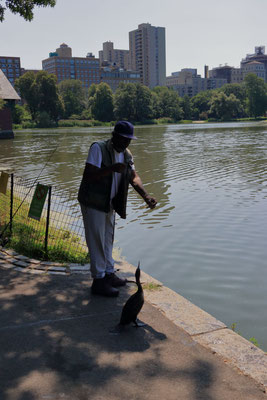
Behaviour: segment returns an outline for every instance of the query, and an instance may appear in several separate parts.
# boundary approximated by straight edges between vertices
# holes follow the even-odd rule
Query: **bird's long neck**
[[[142,286],[140,282],[135,282],[137,283],[138,291],[139,292],[143,292],[143,290]]]
[[[140,282],[140,276],[137,276],[136,279],[136,283],[138,288],[138,292],[142,292],[143,291],[142,286]]]

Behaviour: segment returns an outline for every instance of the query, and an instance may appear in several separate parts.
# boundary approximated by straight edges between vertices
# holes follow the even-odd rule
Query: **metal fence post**
[[[14,175],[15,174],[11,173],[11,182],[10,199],[10,225],[9,223],[10,227],[10,235],[12,235],[12,230],[13,214],[13,202],[14,186]]]
[[[49,228],[50,214],[51,198],[52,186],[49,186],[48,191],[48,203],[47,212],[46,225],[45,242],[45,255],[47,259],[48,253],[48,240]]]

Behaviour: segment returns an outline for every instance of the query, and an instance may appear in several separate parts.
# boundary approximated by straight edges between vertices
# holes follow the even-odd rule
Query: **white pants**
[[[87,207],[81,204],[81,208],[85,231],[86,242],[90,253],[91,273],[93,278],[103,278],[106,273],[114,273],[114,262],[112,255],[114,237],[115,219],[115,211],[113,210],[107,213]]]

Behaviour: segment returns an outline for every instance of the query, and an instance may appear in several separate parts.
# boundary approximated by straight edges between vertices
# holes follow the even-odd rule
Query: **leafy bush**
[[[43,111],[39,113],[38,112],[37,119],[37,126],[40,128],[48,128],[56,126],[56,125],[55,121],[51,120],[51,118],[47,111]]]
[[[169,117],[164,117],[162,118],[158,118],[157,121],[158,124],[165,124],[173,123],[177,122],[173,119]]]

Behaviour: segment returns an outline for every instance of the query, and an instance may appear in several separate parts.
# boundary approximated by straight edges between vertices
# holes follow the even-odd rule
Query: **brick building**
[[[16,57],[0,56],[0,68],[8,79],[10,83],[11,83],[13,87],[15,83],[15,80],[21,76],[21,70],[20,57]]]
[[[57,82],[59,83],[64,80],[75,79],[80,80],[85,88],[90,87],[93,83],[96,84],[100,83],[100,66],[99,59],[95,57],[92,53],[88,53],[86,57],[72,57],[71,49],[66,44],[62,44],[59,49],[55,52],[50,53],[48,58],[42,61],[42,68],[46,71],[51,74],[55,74],[57,78]],[[61,50],[59,53],[57,52],[60,48]],[[60,56],[63,54],[65,56]]]

